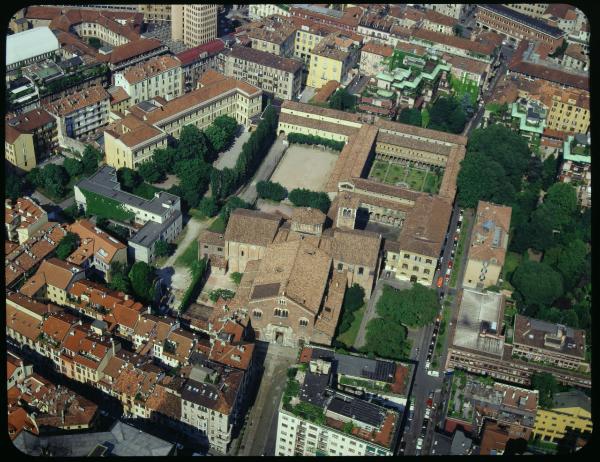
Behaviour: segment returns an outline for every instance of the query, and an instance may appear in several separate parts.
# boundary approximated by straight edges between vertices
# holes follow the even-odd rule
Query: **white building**
[[[58,40],[48,27],[38,27],[11,35],[6,37],[6,62],[7,72],[11,71],[40,60],[51,57],[59,52],[60,46]]]
[[[259,3],[249,5],[249,17],[253,20],[257,20],[267,16],[270,16],[276,14],[288,17],[290,16],[289,7],[285,4],[263,4]]]

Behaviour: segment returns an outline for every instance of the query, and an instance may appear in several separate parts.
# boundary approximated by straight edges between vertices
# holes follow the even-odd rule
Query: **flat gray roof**
[[[162,224],[153,221],[149,221],[128,241],[132,243],[150,248],[154,243],[154,242],[158,240],[161,233],[170,226],[179,218],[183,215],[177,210]]]
[[[76,186],[80,188],[137,208],[141,209],[149,213],[157,214],[162,216],[166,210],[162,204],[171,201],[170,206],[178,202],[181,198],[167,192],[160,192],[157,197],[148,200],[121,190],[120,185],[117,179],[116,170],[112,167],[105,165],[89,178],[81,180]]]
[[[491,327],[495,322],[497,332],[502,328],[501,311],[503,296],[497,293],[491,292],[485,293],[468,289],[464,289],[462,299],[459,310],[453,344],[460,347],[480,351],[501,357],[503,353],[504,340],[480,335],[482,329],[482,325],[487,325]]]

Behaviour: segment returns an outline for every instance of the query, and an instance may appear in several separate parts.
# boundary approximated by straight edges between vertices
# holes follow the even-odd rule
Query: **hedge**
[[[202,259],[192,266],[192,281],[185,293],[179,308],[180,313],[184,313],[187,309],[193,300],[195,300],[199,294],[202,286],[201,284],[202,280],[207,268],[207,258]]]
[[[289,143],[303,144],[316,145],[321,145],[329,148],[336,151],[341,151],[346,144],[342,141],[336,141],[313,135],[307,135],[294,132],[290,132],[287,136]]]
[[[81,189],[82,192],[86,199],[87,208],[87,213],[93,215],[125,222],[131,221],[135,219],[135,214],[124,209],[122,204],[115,200],[101,196],[95,193]]]
[[[288,198],[295,206],[304,207],[310,207],[318,209],[325,213],[329,210],[331,202],[327,193],[311,191],[303,188],[296,188],[289,193]]]

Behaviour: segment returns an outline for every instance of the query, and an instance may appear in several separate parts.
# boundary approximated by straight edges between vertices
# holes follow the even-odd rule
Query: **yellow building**
[[[167,148],[167,134],[163,131],[141,120],[132,114],[128,116],[108,126],[104,132],[104,145],[107,164],[117,169],[124,167],[135,169],[142,163],[151,159],[155,149]]]
[[[584,433],[591,435],[593,425],[591,417],[591,399],[582,392],[578,390],[555,394],[553,407],[550,409],[538,409],[533,432],[534,437],[547,441],[555,442],[564,437],[568,430],[572,429]]]
[[[552,95],[551,99],[548,103],[549,109],[547,120],[547,129],[569,132],[580,133],[584,134],[588,132],[590,121],[590,115],[589,92],[582,90],[566,90],[557,88]]]
[[[309,72],[307,82],[307,86],[318,89],[331,80],[333,80],[341,83],[346,77],[350,69],[356,64],[359,54],[353,40],[341,33],[333,33],[314,46],[311,53]]]
[[[5,125],[5,156],[6,160],[16,167],[24,171],[29,171],[36,166],[36,159],[33,139],[33,135],[28,133],[22,133],[9,125]]]

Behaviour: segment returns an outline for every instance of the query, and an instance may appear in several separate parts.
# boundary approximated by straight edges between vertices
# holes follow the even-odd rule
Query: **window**
[[[364,268],[363,267],[359,267],[358,270],[358,274],[361,275],[363,274],[364,270]]]
[[[244,252],[242,249],[241,254],[242,258],[244,256]]]
[[[278,317],[287,318],[288,316],[288,310],[285,309],[275,308],[274,312],[274,316]]]
[[[340,272],[343,268],[343,264],[342,263],[338,263],[337,268]]]
[[[404,254],[404,258],[407,259],[411,258],[410,257],[410,255],[408,254]]]
[[[303,327],[307,327],[308,325],[308,320],[304,318],[301,318],[299,321],[300,326]]]
[[[253,317],[257,319],[260,319],[262,316],[262,311],[257,309],[256,308],[253,312]]]

